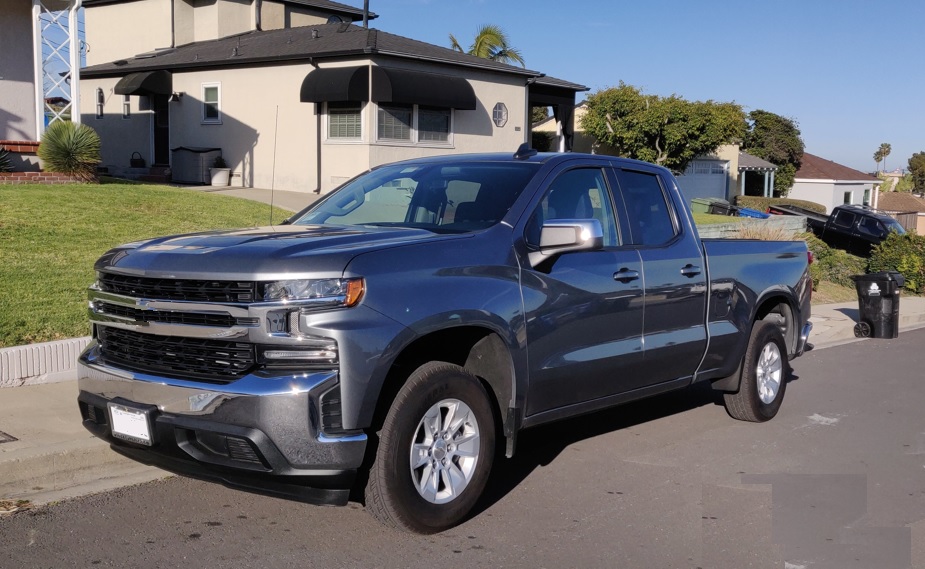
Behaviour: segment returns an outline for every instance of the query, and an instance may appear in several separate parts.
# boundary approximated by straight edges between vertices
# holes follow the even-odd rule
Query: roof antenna
[[[523,142],[514,154],[514,158],[518,160],[523,160],[530,157],[538,154],[537,150],[530,147],[529,143]]]

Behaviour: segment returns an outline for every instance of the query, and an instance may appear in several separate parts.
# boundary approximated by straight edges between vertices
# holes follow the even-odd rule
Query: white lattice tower
[[[40,139],[45,129],[45,117],[47,112],[50,123],[68,118],[75,123],[80,123],[79,100],[79,73],[81,44],[78,31],[78,11],[83,0],[32,0],[33,37],[34,45],[33,52],[35,73],[37,135]],[[64,99],[68,102],[58,109],[46,101],[57,97]]]

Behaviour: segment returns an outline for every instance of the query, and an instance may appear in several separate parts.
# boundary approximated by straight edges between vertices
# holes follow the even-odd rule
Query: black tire
[[[770,420],[778,413],[784,397],[790,369],[785,342],[779,328],[770,322],[758,321],[753,325],[742,366],[739,389],[736,393],[724,393],[724,403],[728,414],[735,419],[752,422],[762,422]],[[777,372],[772,374],[764,373],[775,365],[779,365]],[[770,387],[775,384],[776,375],[776,390],[771,397]]]
[[[478,379],[459,366],[443,362],[430,362],[415,370],[398,393],[384,421],[365,493],[366,507],[375,518],[387,526],[424,534],[436,533],[450,528],[464,521],[485,489],[495,453],[495,421],[488,395]],[[451,402],[463,403],[455,407],[465,412],[466,421],[454,430],[444,425],[439,429],[455,433],[441,449],[438,436],[430,443],[420,437],[427,428],[424,422],[425,415],[436,407],[442,422],[447,416],[442,405],[457,405]],[[426,463],[418,469],[412,468],[412,445],[429,450],[418,455]],[[443,488],[428,500],[415,484],[428,479],[426,491]],[[455,473],[458,483],[467,480],[462,490],[457,493],[445,482]],[[470,438],[473,432],[478,434],[477,442]]]

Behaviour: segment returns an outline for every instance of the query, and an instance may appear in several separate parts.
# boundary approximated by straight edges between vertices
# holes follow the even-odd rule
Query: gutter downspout
[[[72,0],[73,2],[69,11],[69,24],[70,78],[70,98],[71,120],[76,124],[81,124],[80,105],[80,43],[78,29],[78,12],[82,7],[82,0]]]
[[[175,20],[176,16],[175,9],[175,2],[178,0],[171,0],[170,4],[170,8],[171,30],[171,38],[170,47],[175,49],[176,45],[176,37],[175,39],[176,31],[176,24]]]
[[[364,0],[363,19],[363,27],[368,29],[369,1],[370,0]]]
[[[262,31],[262,0],[255,0],[255,27],[257,31]]]

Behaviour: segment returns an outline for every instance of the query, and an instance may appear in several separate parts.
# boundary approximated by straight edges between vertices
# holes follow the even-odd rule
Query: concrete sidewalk
[[[0,389],[0,500],[29,500],[35,503],[44,503],[170,476],[166,472],[132,462],[109,449],[108,445],[93,437],[83,428],[76,403],[77,391],[76,376],[62,382]],[[859,340],[854,337],[853,329],[858,313],[857,303],[813,306],[814,329],[810,341],[817,350],[849,342],[862,341],[884,342],[889,340]],[[906,331],[925,326],[925,298],[903,297],[900,304],[901,331]]]

